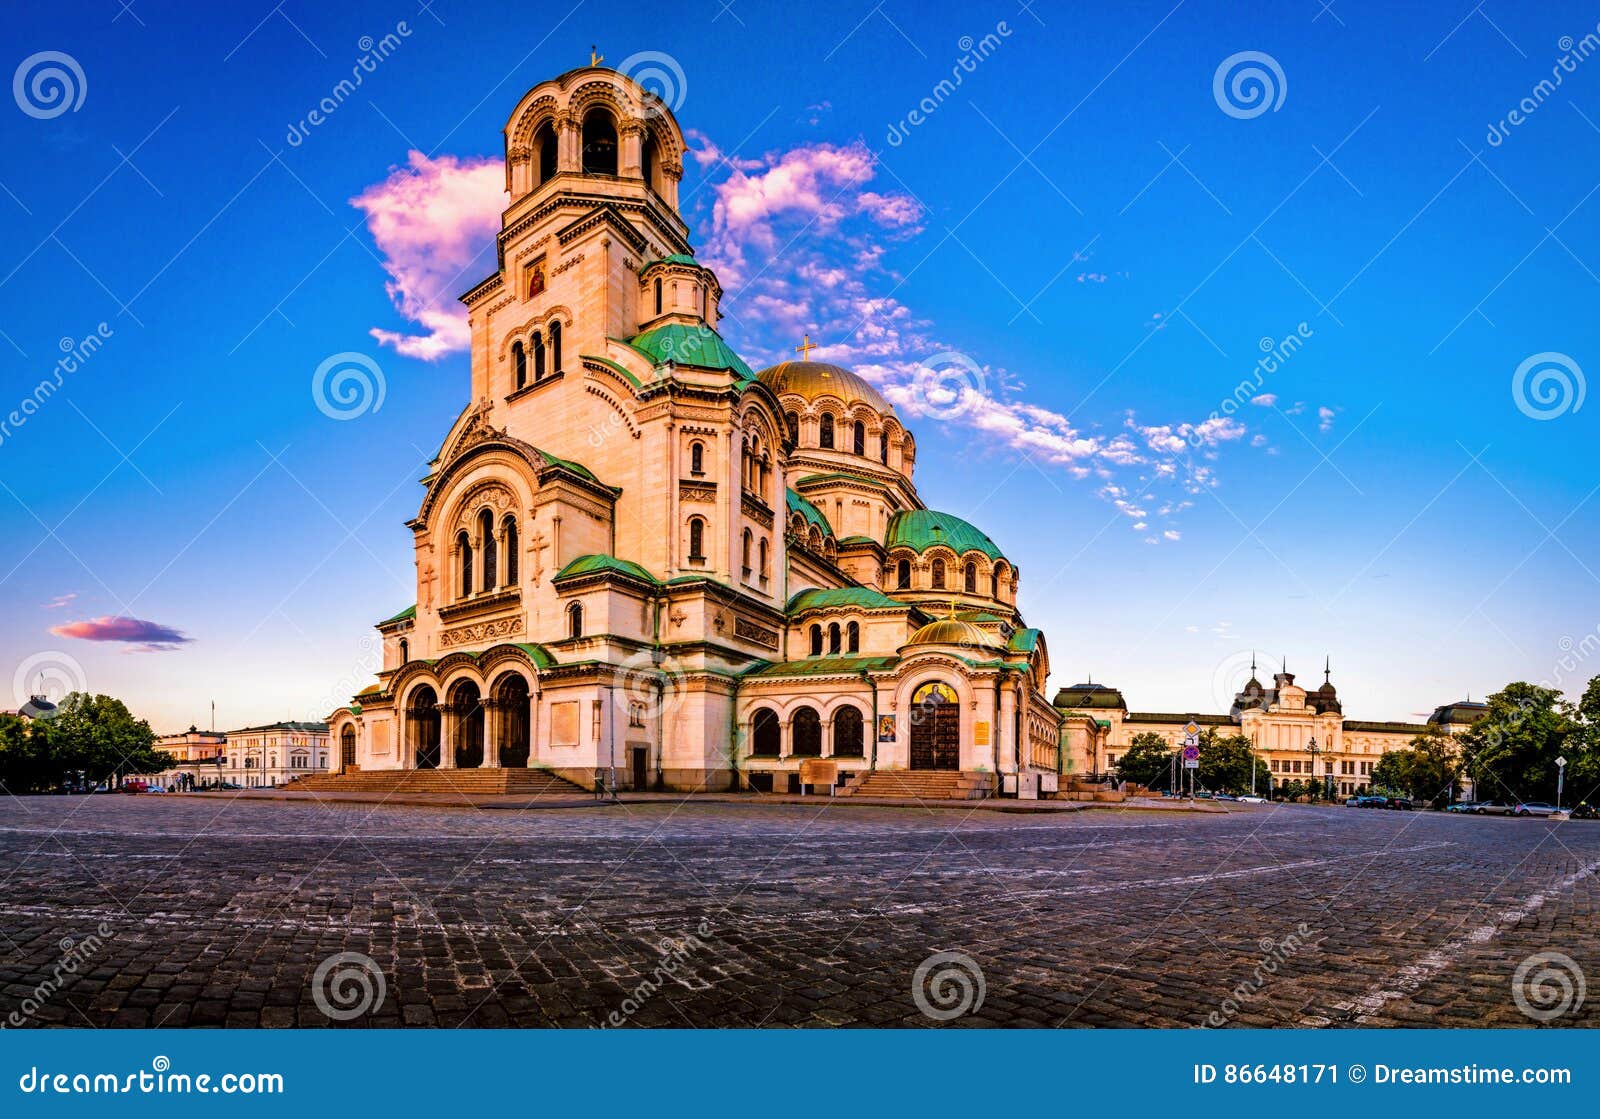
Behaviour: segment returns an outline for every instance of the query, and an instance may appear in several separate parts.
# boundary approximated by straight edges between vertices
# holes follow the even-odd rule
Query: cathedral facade
[[[589,786],[598,777],[623,788],[792,790],[807,759],[833,760],[838,782],[871,769],[941,770],[993,776],[1061,771],[1062,713],[1043,697],[1049,659],[1041,631],[1027,627],[1017,607],[1020,570],[985,533],[962,519],[929,509],[914,485],[915,437],[871,383],[838,365],[799,359],[756,372],[718,334],[722,290],[714,273],[696,260],[677,203],[685,141],[671,112],[622,73],[591,65],[535,86],[514,107],[504,133],[508,193],[494,273],[463,295],[471,326],[471,390],[430,467],[413,531],[417,601],[377,626],[385,651],[377,682],[329,717],[336,771],[539,767]]]

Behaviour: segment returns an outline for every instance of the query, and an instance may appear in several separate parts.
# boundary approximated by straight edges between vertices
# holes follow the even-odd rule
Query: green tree
[[[1145,732],[1134,736],[1127,751],[1118,760],[1117,771],[1122,778],[1152,789],[1166,789],[1170,783],[1172,750],[1162,736],[1153,732]]]
[[[74,692],[68,695],[59,706],[49,730],[52,763],[60,775],[81,771],[93,782],[117,779],[125,775],[159,773],[175,763],[171,755],[154,749],[154,734],[146,721],[136,719],[121,701],[109,696]]]
[[[1252,788],[1251,772],[1252,762],[1257,770],[1254,787],[1259,793],[1270,787],[1271,775],[1268,766],[1254,754],[1250,740],[1241,734],[1219,735],[1211,728],[1201,735],[1198,779],[1200,784],[1210,790],[1237,794],[1250,792]]]
[[[1578,703],[1569,707],[1567,713],[1573,727],[1565,745],[1565,755],[1568,759],[1564,797],[1568,806],[1583,801],[1593,802],[1600,790],[1600,675],[1590,680]]]
[[[1568,739],[1579,727],[1561,703],[1559,691],[1523,682],[1513,682],[1486,700],[1487,712],[1460,736],[1465,771],[1472,777],[1478,798],[1554,800],[1557,780],[1556,757],[1563,755]]]
[[[39,720],[31,721],[12,715],[0,715],[0,789],[13,795],[42,791],[49,788],[57,779],[51,757],[48,722]]]

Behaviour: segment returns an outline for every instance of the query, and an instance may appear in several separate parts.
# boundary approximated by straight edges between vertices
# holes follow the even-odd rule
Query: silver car
[[[1548,817],[1558,813],[1556,807],[1545,802],[1527,802],[1517,804],[1512,811],[1513,815],[1521,817]]]
[[[1477,803],[1472,810],[1475,815],[1510,815],[1514,813],[1515,806],[1499,801],[1490,800]]]

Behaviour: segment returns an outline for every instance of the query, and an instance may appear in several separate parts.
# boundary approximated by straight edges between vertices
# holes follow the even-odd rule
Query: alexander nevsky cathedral
[[[472,334],[470,398],[433,459],[414,520],[416,603],[378,625],[384,651],[379,680],[329,717],[337,773],[441,769],[541,772],[591,787],[597,778],[620,789],[799,791],[802,783],[848,785],[872,771],[926,771],[951,777],[950,796],[1029,787],[1034,776],[1105,770],[1141,724],[1182,718],[1129,715],[1118,691],[1083,685],[1046,700],[1047,643],[1019,614],[1019,568],[978,526],[928,507],[915,485],[916,440],[878,390],[847,368],[804,359],[753,371],[717,332],[722,287],[695,257],[677,204],[685,141],[669,109],[622,73],[592,65],[535,86],[516,105],[503,132],[509,206],[504,213],[494,273],[463,294]],[[1308,708],[1290,676],[1252,708],[1256,719],[1280,703],[1297,724],[1337,711],[1322,692]]]
[[[343,769],[539,767],[589,786],[599,773],[623,788],[790,790],[805,759],[835,759],[838,785],[870,767],[992,774],[1057,770],[1059,715],[1045,697],[1046,643],[1017,613],[1019,570],[971,523],[928,508],[913,482],[916,440],[876,389],[846,368],[802,359],[754,372],[716,331],[722,290],[714,273],[696,261],[677,203],[685,141],[671,113],[624,74],[588,66],[532,88],[514,108],[504,132],[509,203],[498,238],[498,270],[464,294],[472,332],[470,401],[443,440],[414,521],[417,603],[379,625],[385,653],[378,683],[331,717]]]

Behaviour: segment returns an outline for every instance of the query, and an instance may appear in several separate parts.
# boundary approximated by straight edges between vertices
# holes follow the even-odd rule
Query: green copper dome
[[[887,531],[885,543],[886,548],[908,547],[919,553],[941,544],[950,547],[959,555],[975,550],[983,553],[992,560],[1002,559],[1002,553],[988,536],[966,521],[952,515],[932,510],[906,510],[897,513],[891,518]]]

